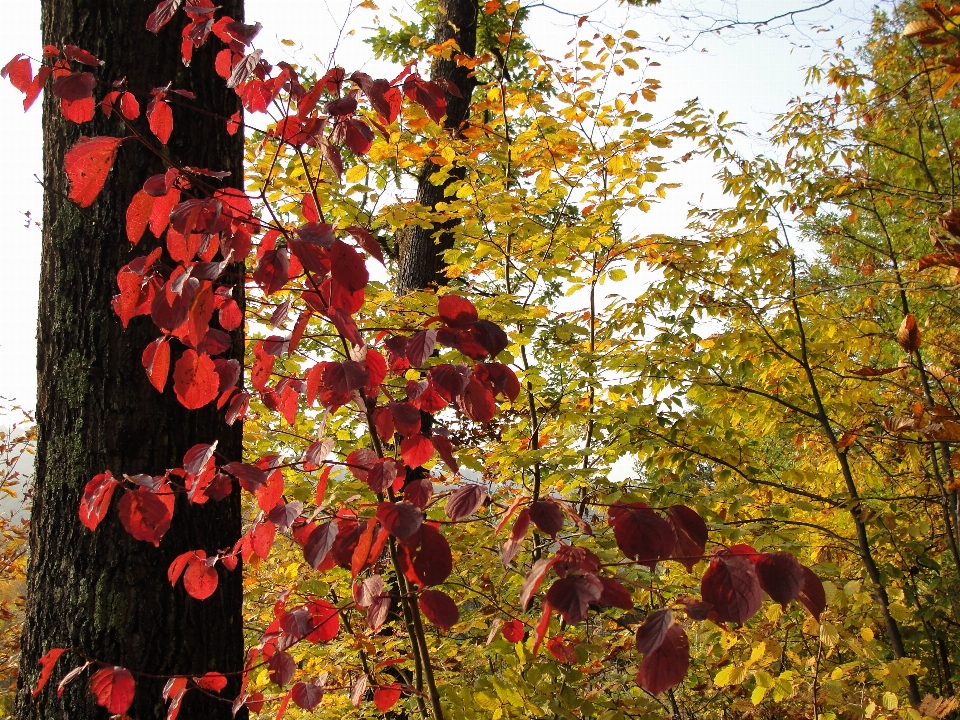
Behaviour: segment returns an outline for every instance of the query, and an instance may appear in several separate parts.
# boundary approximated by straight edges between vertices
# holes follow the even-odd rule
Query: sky
[[[850,46],[863,30],[872,5],[864,0],[832,0],[826,7],[796,15],[792,26],[786,16],[758,34],[751,22],[822,4],[823,0],[666,0],[653,11],[628,8],[613,1],[593,0],[593,6],[569,0],[533,1],[527,31],[534,44],[553,57],[563,56],[579,16],[587,14],[590,22],[607,28],[631,27],[638,32],[651,57],[661,63],[657,76],[663,87],[653,112],[668,114],[692,97],[718,112],[724,110],[752,133],[761,134],[792,98],[805,92],[803,71],[842,35]],[[40,102],[24,115],[20,93],[5,81],[0,82],[0,211],[0,399],[0,422],[6,405],[15,403],[32,410],[36,401],[35,341],[40,261],[42,193],[36,178],[41,172]],[[348,17],[348,4],[339,0],[246,0],[246,22],[260,21],[264,26],[256,42],[269,61],[288,60],[325,67],[335,46],[338,65],[391,78],[393,68],[374,62],[362,40],[377,25],[391,22],[391,14],[410,17],[410,7],[379,0],[380,10],[357,9]],[[18,53],[40,56],[39,1],[0,0],[4,11],[0,31],[0,65]],[[691,162],[671,180],[685,185],[645,219],[650,232],[676,232],[682,228],[687,205],[711,187],[709,165]],[[712,29],[718,17],[743,21],[720,34],[698,34],[695,28]]]

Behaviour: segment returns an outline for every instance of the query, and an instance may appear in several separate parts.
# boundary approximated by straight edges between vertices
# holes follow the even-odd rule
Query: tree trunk
[[[119,268],[157,243],[148,232],[136,249],[125,239],[125,207],[147,177],[166,169],[159,157],[133,141],[124,143],[100,196],[90,208],[80,209],[65,199],[69,188],[63,170],[63,154],[82,135],[126,135],[118,114],[78,126],[64,120],[51,93],[43,101],[44,171],[43,251],[38,332],[38,441],[30,543],[27,598],[16,713],[19,720],[108,718],[88,690],[91,667],[57,698],[56,682],[83,660],[71,652],[61,657],[46,689],[35,699],[29,694],[39,675],[38,659],[51,647],[70,647],[93,659],[129,668],[136,678],[136,697],[128,714],[139,720],[165,717],[162,675],[242,671],[243,657],[241,570],[227,572],[219,564],[220,584],[212,598],[198,602],[167,581],[166,571],[172,559],[187,550],[203,549],[210,553],[231,547],[241,532],[239,491],[222,501],[193,507],[179,494],[172,524],[158,548],[132,538],[123,529],[113,507],[95,533],[79,524],[78,509],[84,486],[98,472],[162,475],[166,469],[181,466],[184,453],[196,443],[217,441],[220,460],[241,458],[241,423],[228,427],[212,405],[189,413],[175,400],[171,380],[162,396],[150,386],[140,360],[143,349],[160,334],[148,316],[134,318],[126,331],[111,307]],[[225,118],[240,109],[237,97],[214,72],[212,42],[197,52],[188,71],[180,60],[182,13],[155,36],[144,29],[157,0],[42,0],[43,44],[81,46],[106,62],[96,72],[100,99],[111,81],[124,77],[145,110],[149,91],[172,80],[174,88],[194,91],[198,99],[174,106],[175,128],[167,151],[173,162],[232,172],[226,183],[242,187],[242,133],[228,137],[223,120],[185,108],[190,105]],[[219,699],[193,689],[185,697],[180,718],[231,718],[231,701],[239,690],[239,675],[234,675]],[[224,12],[241,21],[243,0],[219,0]],[[235,331],[230,356],[242,360],[243,332]],[[139,132],[152,139],[143,116],[135,123]],[[242,303],[242,281],[233,294]]]
[[[398,293],[425,288],[432,283],[445,284],[443,253],[453,246],[452,228],[459,222],[455,218],[427,229],[412,225],[400,237],[396,283]],[[476,0],[439,0],[437,7],[437,23],[434,44],[440,44],[454,38],[463,55],[474,56],[476,51],[478,9]],[[477,84],[469,69],[457,65],[452,56],[449,61],[438,55],[431,66],[431,80],[445,80],[458,87],[460,98],[446,92],[447,113],[443,126],[456,133],[467,119],[472,93]],[[430,182],[430,176],[439,170],[438,166],[428,160],[424,164],[419,177],[417,201],[422,207],[432,210],[444,199],[446,188],[454,181],[463,179],[462,169],[454,168],[446,182],[436,186]]]

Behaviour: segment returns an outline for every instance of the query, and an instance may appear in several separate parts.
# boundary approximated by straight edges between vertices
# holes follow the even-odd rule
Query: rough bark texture
[[[231,546],[241,532],[238,491],[222,501],[194,507],[178,496],[172,526],[158,548],[132,538],[122,529],[114,506],[93,534],[80,524],[77,512],[84,485],[98,472],[159,474],[182,463],[183,453],[196,443],[218,440],[221,458],[238,459],[241,453],[241,424],[228,428],[212,406],[189,413],[176,402],[170,383],[162,396],[149,385],[140,361],[143,348],[160,333],[147,316],[134,318],[125,332],[110,305],[119,268],[157,243],[148,231],[138,248],[132,248],[124,233],[124,212],[133,194],[150,175],[165,170],[160,158],[133,141],[124,143],[101,195],[91,207],[81,210],[65,199],[69,187],[62,171],[64,153],[80,135],[126,135],[118,115],[77,126],[63,120],[51,93],[44,97],[44,229],[38,336],[38,447],[30,546],[31,553],[17,707],[18,719],[108,718],[88,690],[90,670],[74,681],[58,699],[56,689],[59,678],[82,661],[76,654],[62,656],[46,690],[33,700],[29,693],[39,674],[38,660],[50,647],[70,647],[98,660],[126,667],[136,674],[137,693],[129,714],[137,720],[166,717],[160,675],[241,671],[243,658],[241,569],[220,572],[220,587],[209,600],[196,601],[166,580],[167,565],[181,552],[201,548],[209,553]],[[213,69],[213,42],[196,53],[189,71],[183,67],[179,54],[182,14],[155,36],[143,27],[157,0],[42,0],[43,42],[60,47],[69,42],[92,52],[106,63],[94,72],[103,83],[126,76],[145,110],[147,91],[168,82],[197,94],[196,106],[226,118],[240,107]],[[230,184],[240,187],[242,176],[242,133],[227,137],[222,120],[174,106],[175,128],[167,153],[178,163],[231,171]],[[180,718],[230,718],[230,703],[193,690],[186,695]],[[220,0],[223,12],[242,20],[242,0]],[[235,674],[221,697],[235,698],[240,680]],[[236,331],[231,356],[242,359],[242,334]],[[138,131],[150,137],[144,118],[136,122]],[[242,303],[242,286],[234,294]]]
[[[427,229],[411,225],[400,238],[396,284],[399,293],[427,287],[430,283],[445,284],[443,253],[453,246],[453,236],[450,230],[459,222],[454,219]],[[434,43],[440,44],[454,38],[463,55],[473,56],[476,52],[478,9],[476,0],[439,0],[437,7],[437,23]],[[477,83],[467,68],[458,66],[452,57],[449,61],[438,55],[431,68],[431,80],[445,80],[451,82],[459,89],[461,98],[446,93],[447,111],[444,126],[455,133],[467,119],[471,96]],[[463,172],[455,168],[446,182],[439,185],[430,182],[430,176],[440,169],[433,162],[426,161],[421,171],[418,185],[417,202],[425,208],[432,209],[445,198],[444,192],[452,181],[463,179]]]

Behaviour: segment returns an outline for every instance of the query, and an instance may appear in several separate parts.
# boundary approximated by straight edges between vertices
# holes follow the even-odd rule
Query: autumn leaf
[[[116,156],[117,150],[124,139],[104,136],[90,138],[82,136],[64,155],[64,167],[71,186],[69,197],[83,208],[91,205],[102,189]]]
[[[95,696],[97,703],[113,714],[123,714],[128,710],[133,701],[135,689],[135,681],[129,670],[121,667],[104,667],[92,676],[90,682],[90,690]]]
[[[197,409],[215,400],[219,392],[219,380],[213,360],[205,353],[198,353],[191,349],[187,349],[176,363],[174,371],[174,390],[178,399],[182,405],[188,409]]]

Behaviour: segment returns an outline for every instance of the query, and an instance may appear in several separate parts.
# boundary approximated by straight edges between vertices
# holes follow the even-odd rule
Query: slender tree
[[[59,697],[54,686],[31,698],[39,671],[38,660],[50,646],[70,647],[82,654],[138,672],[136,701],[129,713],[139,720],[166,717],[161,693],[165,675],[239,671],[243,660],[240,572],[223,572],[216,595],[201,603],[168,583],[165,572],[172,559],[188,549],[230,547],[241,533],[239,493],[198,507],[178,494],[173,522],[159,549],[129,536],[113,512],[93,534],[80,524],[76,513],[85,484],[100,472],[162,475],[166,469],[182,465],[184,455],[195,443],[217,441],[221,458],[235,461],[241,454],[241,424],[228,427],[213,406],[190,413],[177,401],[170,386],[161,396],[150,385],[140,365],[140,354],[158,333],[147,317],[134,318],[126,331],[111,307],[118,270],[145,248],[132,248],[124,236],[124,215],[131,198],[150,175],[165,171],[167,161],[231,172],[225,184],[242,186],[242,132],[228,137],[221,121],[239,109],[238,98],[215,73],[212,46],[198,49],[188,73],[180,59],[180,22],[172,22],[154,36],[143,29],[154,2],[43,0],[42,9],[43,43],[61,48],[70,43],[99,57],[97,100],[112,89],[106,85],[122,77],[144,107],[153,88],[167,85],[195,93],[196,100],[173,106],[174,118],[190,123],[190,132],[176,132],[168,145],[150,151],[137,142],[126,142],[95,206],[81,210],[68,199],[63,154],[82,135],[150,134],[143,116],[125,129],[119,113],[97,113],[93,121],[79,125],[64,120],[53,93],[45,93],[43,122],[44,154],[43,252],[38,332],[38,447],[30,545],[31,555],[17,707],[17,718],[107,718],[83,683],[74,683]],[[182,717],[230,718],[230,703],[194,691],[185,698]],[[242,20],[242,0],[222,0],[223,13]],[[242,332],[232,333],[232,357],[242,358]],[[239,678],[234,675],[223,697],[236,697]],[[243,304],[242,283],[238,282],[234,298]],[[141,244],[156,242],[148,233]]]
[[[418,226],[409,227],[400,238],[396,282],[397,289],[401,292],[424,288],[431,283],[443,284],[443,252],[453,246],[453,236],[449,231],[458,220],[451,219],[430,229]],[[467,66],[457,63],[454,53],[436,56],[431,68],[431,80],[446,86],[447,113],[443,123],[445,128],[456,134],[468,117],[471,97],[477,82],[472,72]],[[440,0],[437,5],[434,44],[439,45],[453,41],[461,54],[470,57],[476,54],[478,13],[476,0]],[[452,171],[444,182],[436,184],[430,179],[440,168],[428,159],[421,169],[418,180],[417,202],[431,213],[444,198],[447,187],[452,183],[463,178],[463,171],[459,169]]]

